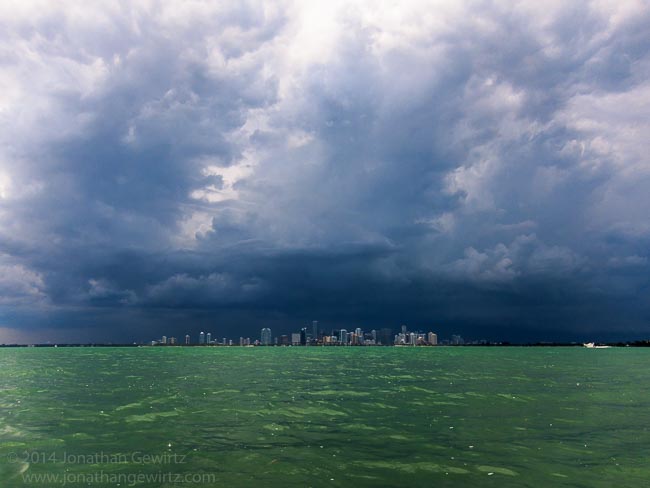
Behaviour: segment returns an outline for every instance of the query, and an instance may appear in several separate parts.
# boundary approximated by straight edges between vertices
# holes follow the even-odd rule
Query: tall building
[[[205,334],[202,330],[199,335],[199,344],[201,345],[205,344]]]
[[[339,333],[339,340],[341,344],[346,345],[347,345],[348,341],[348,333],[346,329],[341,329]]]
[[[354,334],[355,339],[354,340],[354,344],[363,344],[363,332],[361,328],[356,328]]]
[[[300,334],[300,344],[304,346],[305,345],[307,345],[307,328],[305,327],[301,329]]]
[[[212,336],[210,332],[208,333],[207,334],[206,340],[207,344],[211,344],[212,342]]]
[[[428,334],[428,338],[427,343],[428,341],[429,345],[437,345],[438,341],[437,336],[438,335],[432,332],[429,332]]]
[[[263,328],[261,331],[261,345],[267,346],[272,344],[271,343],[272,334],[270,328]]]
[[[190,335],[186,335],[185,338],[185,345],[190,345]]]
[[[393,337],[392,330],[389,328],[382,328],[379,332],[379,338],[378,336],[379,343],[380,343],[385,346],[391,345],[394,342]]]
[[[402,325],[401,328],[401,333],[405,335],[407,334],[407,327],[406,325]]]
[[[166,345],[167,343],[167,336],[163,335],[161,340],[161,344],[162,344]]]
[[[301,335],[300,333],[292,333],[291,336],[291,344],[294,345],[300,345]]]
[[[318,341],[319,338],[318,333],[318,321],[313,321],[312,324],[312,340],[314,341]]]

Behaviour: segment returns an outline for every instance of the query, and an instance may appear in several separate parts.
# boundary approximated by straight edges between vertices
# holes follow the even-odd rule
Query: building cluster
[[[365,332],[360,328],[348,331],[347,329],[335,329],[328,333],[318,328],[318,321],[313,321],[310,327],[303,327],[300,331],[277,336],[271,340],[272,333],[269,328],[262,329],[262,345],[297,346],[323,345],[327,346],[340,345],[363,345],[367,346],[376,345],[392,345],[394,340],[392,330],[387,328]]]
[[[189,334],[185,335],[184,341],[182,344],[174,337],[168,337],[164,335],[158,340],[151,341],[151,346],[162,345],[169,345],[202,346],[233,346],[237,345],[242,346],[260,345],[260,341],[253,341],[249,338],[240,337],[238,341],[224,337],[220,340],[217,338],[213,339],[211,333],[200,332],[198,339],[198,342],[192,340]]]
[[[397,334],[393,334],[393,330],[389,328],[382,328],[378,330],[365,331],[358,327],[353,330],[341,329],[334,329],[327,333],[318,327],[318,321],[313,321],[310,327],[303,327],[300,331],[273,337],[270,327],[261,328],[260,339],[251,341],[251,338],[239,337],[239,341],[226,338],[212,338],[212,333],[199,332],[198,342],[193,342],[190,335],[185,335],[183,345],[216,346],[312,346],[316,345],[329,346],[425,346],[448,345],[461,345],[466,344],[460,335],[452,335],[451,340],[444,340],[439,343],[437,334],[433,332],[409,331],[405,325],[401,325],[401,331]],[[162,336],[160,340],[153,340],[150,345],[181,345],[175,337]]]
[[[408,345],[412,346],[421,345],[438,345],[438,339],[437,334],[430,332],[426,334],[421,332],[409,332],[406,326],[402,325],[400,333],[396,334],[394,337],[394,345]]]

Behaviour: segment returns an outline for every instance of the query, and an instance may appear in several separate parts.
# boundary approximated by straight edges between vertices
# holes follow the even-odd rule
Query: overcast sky
[[[650,337],[650,11],[647,1],[577,1],[513,2],[404,1],[328,2],[0,2],[0,342],[67,341],[131,341],[210,330],[217,337],[257,336],[261,327],[270,325],[275,335],[296,330],[317,318],[324,329],[398,327],[501,340],[576,340]]]

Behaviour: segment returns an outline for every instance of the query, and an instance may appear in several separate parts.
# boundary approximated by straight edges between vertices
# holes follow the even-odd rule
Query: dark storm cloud
[[[584,2],[535,6],[497,2],[380,4],[169,3],[134,6],[120,4],[4,7],[2,36],[0,193],[0,326],[7,337],[80,338],[90,340],[142,339],[165,332],[177,334],[212,326],[216,335],[253,334],[264,323],[284,332],[316,317],[326,326],[396,327],[400,324],[483,337],[528,339],[644,335],[649,317],[648,270],[650,165],[647,158],[650,102],[649,12],[641,3]]]

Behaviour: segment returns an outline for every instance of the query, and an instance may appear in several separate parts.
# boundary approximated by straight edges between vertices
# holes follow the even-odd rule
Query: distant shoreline
[[[110,347],[117,348],[233,348],[285,348],[289,347],[300,348],[358,348],[362,349],[369,348],[394,348],[417,349],[426,348],[430,349],[441,348],[483,348],[506,347],[573,347],[584,348],[584,343],[564,343],[560,342],[554,343],[547,342],[525,343],[504,343],[479,344],[439,345],[420,345],[416,346],[404,345],[311,345],[307,346],[301,345],[270,345],[262,346],[246,345],[242,346],[237,344],[229,345],[202,345],[198,344],[182,345],[169,345],[131,344],[95,343],[75,344],[69,344],[65,343],[53,344],[0,344],[0,348],[91,348],[95,347],[104,348]],[[613,347],[650,347],[650,341],[632,341],[628,342],[603,342],[598,344]]]

